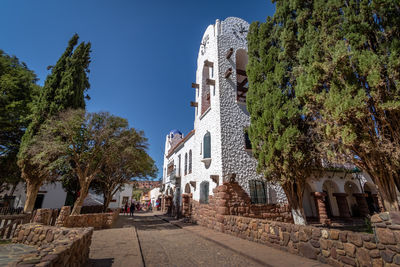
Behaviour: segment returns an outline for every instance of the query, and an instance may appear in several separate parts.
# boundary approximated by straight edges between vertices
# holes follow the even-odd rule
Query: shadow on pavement
[[[104,259],[89,259],[86,265],[86,267],[111,267],[114,262],[114,258],[106,258]]]
[[[125,215],[120,215],[117,219],[112,228],[117,228],[136,227],[136,229],[141,231],[164,230],[174,230],[179,229],[179,227],[159,218],[151,213],[142,212],[133,216]]]

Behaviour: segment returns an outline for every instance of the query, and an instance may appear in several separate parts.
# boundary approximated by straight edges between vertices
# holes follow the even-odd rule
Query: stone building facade
[[[246,97],[248,82],[246,74],[247,57],[247,33],[250,25],[240,18],[230,17],[222,21],[217,20],[215,24],[208,26],[203,36],[198,54],[196,80],[192,85],[195,97],[191,104],[194,108],[194,129],[185,136],[178,130],[172,130],[166,137],[163,170],[162,193],[166,201],[161,206],[175,214],[183,210],[191,210],[185,204],[189,198],[199,204],[207,204],[216,187],[230,181],[238,184],[249,197],[251,204],[284,206],[288,202],[281,187],[267,182],[256,171],[257,160],[252,155],[250,143],[245,129],[250,125],[250,117],[246,107]],[[340,166],[316,173],[308,179],[303,202],[306,215],[312,222],[325,223],[335,218],[346,219],[353,217],[362,217],[379,209],[376,187],[368,175],[351,166]]]

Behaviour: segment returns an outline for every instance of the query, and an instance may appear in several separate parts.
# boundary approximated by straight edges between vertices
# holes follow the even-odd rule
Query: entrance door
[[[42,208],[42,206],[44,198],[44,194],[38,194],[34,205],[34,209],[38,209]]]

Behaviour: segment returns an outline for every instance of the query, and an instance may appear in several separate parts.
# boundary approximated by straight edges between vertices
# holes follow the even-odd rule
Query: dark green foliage
[[[35,85],[37,80],[36,75],[15,57],[11,57],[0,50],[0,181],[1,185],[12,184],[18,183],[21,178],[17,162],[17,155],[22,137],[30,121],[31,105],[32,100],[38,91],[39,86]]]
[[[87,113],[83,110],[67,110],[48,120],[42,125],[40,131],[34,138],[27,152],[32,161],[38,168],[40,175],[64,175],[66,179],[70,179],[70,186],[74,186],[76,176],[79,182],[80,194],[75,202],[72,214],[79,214],[84,200],[88,193],[89,187],[94,179],[98,179],[97,191],[102,191],[110,202],[114,190],[118,190],[119,186],[133,177],[154,176],[156,171],[154,161],[146,154],[147,140],[142,132],[138,132],[128,126],[127,120],[105,112],[95,113]],[[72,170],[73,176],[65,176],[63,172],[69,173],[68,169]]]
[[[304,34],[307,43],[299,50],[298,57],[301,66],[296,73],[298,96],[305,105],[306,115],[315,118],[313,126],[323,141],[319,143],[321,153],[331,161],[351,162],[369,173],[377,185],[384,200],[386,210],[399,209],[395,190],[396,186],[400,189],[400,122],[400,7],[397,1],[329,1],[327,5],[324,1],[314,1],[312,18],[306,22],[307,30]]]
[[[119,135],[106,145],[104,156],[105,160],[101,170],[93,182],[91,186],[98,194],[102,194],[104,197],[104,211],[106,210],[114,194],[133,178],[144,178],[155,177],[157,170],[153,159],[148,155],[146,151],[148,147],[147,140],[144,136],[144,132],[128,128],[127,124]]]
[[[63,54],[57,62],[55,66],[51,67],[51,74],[47,76],[44,86],[40,92],[40,96],[33,106],[33,118],[32,122],[29,126],[26,133],[23,138],[22,148],[19,155],[22,169],[24,168],[25,152],[26,146],[29,146],[31,140],[38,131],[42,123],[49,118],[68,108],[78,109],[79,108],[85,108],[84,94],[88,90],[90,86],[87,75],[89,71],[90,57],[90,52],[91,44],[82,42],[74,49],[78,42],[79,37],[76,33],[69,41],[68,46]]]
[[[248,69],[250,86],[248,102],[252,123],[249,131],[259,163],[259,170],[264,172],[267,178],[282,182],[299,180],[299,173],[316,167],[319,158],[337,163],[351,162],[369,173],[379,188],[387,210],[398,209],[395,188],[400,188],[400,125],[399,121],[400,109],[399,95],[400,69],[400,7],[398,2],[389,0],[375,1],[364,0],[300,1],[276,1],[276,13],[263,24],[253,23],[249,35],[249,64]]]
[[[297,83],[294,72],[300,65],[296,56],[304,41],[301,35],[295,34],[304,31],[303,22],[308,16],[308,3],[301,1],[276,1],[276,14],[264,23],[252,23],[248,36],[249,48],[249,62],[247,69],[249,80],[249,91],[247,95],[247,103],[251,118],[251,124],[249,128],[249,135],[253,145],[254,154],[258,161],[258,171],[262,172],[268,180],[281,184],[293,209],[302,209],[302,197],[305,180],[311,169],[316,163],[314,151],[313,138],[309,122],[310,118],[304,115],[302,104],[296,96],[296,89]]]
[[[38,99],[34,102],[33,107],[32,120],[27,129],[23,137],[18,155],[18,164],[21,169],[22,178],[26,180],[27,184],[27,200],[25,204],[25,212],[32,211],[36,196],[42,182],[54,178],[46,175],[45,169],[41,169],[37,165],[35,166],[27,152],[32,144],[32,141],[40,129],[41,125],[48,119],[62,111],[71,108],[76,109],[85,107],[84,95],[90,86],[87,75],[89,71],[90,57],[90,50],[91,44],[82,42],[74,49],[78,42],[78,36],[76,33],[70,40],[68,46],[63,54],[57,62],[55,66],[51,67],[51,73],[47,77],[44,86],[40,92]]]

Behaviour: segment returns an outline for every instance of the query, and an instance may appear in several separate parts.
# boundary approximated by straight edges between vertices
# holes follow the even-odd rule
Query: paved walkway
[[[298,267],[313,266],[328,266],[321,263],[288,253],[263,245],[245,240],[229,235],[213,231],[197,225],[183,224],[174,221],[168,222],[171,218],[164,217],[159,213],[136,213],[134,217],[120,216],[115,229],[103,230],[94,232],[91,249],[89,266],[208,266],[294,266]]]
[[[87,267],[92,267],[125,266],[140,267],[144,266],[137,236],[136,229],[133,225],[133,218],[120,216],[115,226],[118,228],[94,231],[92,238],[92,244],[90,248],[90,258]]]

